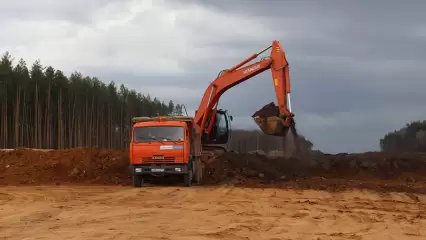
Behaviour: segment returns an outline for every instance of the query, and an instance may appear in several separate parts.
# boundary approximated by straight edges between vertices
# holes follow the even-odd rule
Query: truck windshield
[[[185,140],[184,139],[184,128],[179,126],[151,126],[149,127],[135,127],[134,130],[134,142],[144,142],[163,141],[176,142]]]

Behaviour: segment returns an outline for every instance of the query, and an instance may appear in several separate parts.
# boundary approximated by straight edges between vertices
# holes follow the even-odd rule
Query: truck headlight
[[[175,168],[174,170],[177,172],[181,172],[181,168]]]
[[[142,168],[135,168],[135,172],[139,172],[138,173],[142,172]]]

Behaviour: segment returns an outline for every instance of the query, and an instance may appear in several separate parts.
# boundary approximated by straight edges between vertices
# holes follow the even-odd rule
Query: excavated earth
[[[41,184],[66,184],[71,183],[75,184],[84,183],[113,184],[130,184],[128,170],[129,165],[127,152],[123,150],[93,149],[76,148],[72,149],[44,151],[33,150],[29,149],[19,149],[12,151],[4,151],[0,152],[0,185]]]
[[[367,189],[379,191],[396,191],[426,193],[426,153],[398,153],[394,154],[370,152],[370,153],[307,156],[303,159],[294,158],[270,157],[259,154],[241,154],[229,152],[206,164],[203,185],[232,184],[237,186],[312,189],[335,191],[350,189]],[[0,152],[0,185],[24,185],[54,184],[58,185],[75,184],[131,185],[131,178],[129,172],[127,151],[123,150],[91,149],[74,149],[43,151],[24,149]]]
[[[209,164],[206,170],[209,177],[204,184],[228,181],[240,186],[304,189],[335,191],[358,189],[372,190],[380,192],[387,192],[391,191],[400,192],[426,193],[426,154],[416,153],[407,153],[393,154],[370,152],[372,153],[310,156],[309,159],[270,157],[258,154],[244,154],[228,153]]]

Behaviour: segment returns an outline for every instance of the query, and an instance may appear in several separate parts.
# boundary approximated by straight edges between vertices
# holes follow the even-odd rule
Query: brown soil
[[[398,191],[426,193],[426,154],[416,153],[402,153],[398,154],[374,153],[330,155],[325,155],[310,157],[311,167],[301,164],[302,160],[297,158],[269,157],[257,154],[245,154],[227,153],[209,165],[207,170],[210,174],[206,182],[213,183],[231,181],[235,184],[245,186],[279,187],[309,189],[316,189],[332,191],[351,189],[367,189],[379,191]]]
[[[314,165],[310,167],[302,166],[301,159],[293,158],[272,157],[256,154],[247,154],[227,153],[206,165],[203,185],[212,185],[230,183],[240,186],[315,189],[333,191],[343,190],[348,188],[371,189],[379,191],[397,191],[426,193],[426,154],[418,153],[403,153],[397,154],[375,153],[328,155],[310,157]],[[42,151],[26,150],[20,150],[0,152],[0,185],[43,184],[85,184],[130,185],[131,181],[128,166],[128,155],[126,150],[84,149]]]
[[[165,240],[205,240],[216,239],[239,240],[300,240],[309,239],[344,240],[379,240],[396,239],[413,240],[426,239],[426,195],[421,195],[402,193],[388,193],[384,194],[365,191],[330,192],[306,190],[245,188],[223,185],[190,188],[154,186],[138,189],[121,186],[87,186],[9,186],[0,188],[0,239],[14,240],[31,239],[44,239],[48,240],[69,239],[125,240],[134,239]]]
[[[272,102],[268,104],[267,104],[253,114],[252,117],[258,116],[260,117],[264,117],[279,116],[280,113],[278,107],[274,104],[276,103]]]
[[[0,185],[31,184],[53,184],[76,183],[126,184],[130,183],[128,168],[128,156],[126,150],[88,149],[73,149],[46,151],[41,151],[22,149],[11,151],[0,152]]]
[[[257,154],[245,154],[227,153],[212,161],[206,169],[204,186],[190,188],[170,186],[155,186],[138,189],[132,188],[128,168],[127,151],[88,149],[80,149],[53,151],[22,150],[13,151],[0,151],[0,193],[0,239],[53,239],[113,239],[172,239],[351,239],[373,240],[389,239],[389,235],[397,239],[424,239],[426,235],[426,195],[421,193],[426,193],[426,154],[394,154],[372,153],[332,156],[324,155],[311,158],[315,165],[301,168],[300,159],[273,158]]]

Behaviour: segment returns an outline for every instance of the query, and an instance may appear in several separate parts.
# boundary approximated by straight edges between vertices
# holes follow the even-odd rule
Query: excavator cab
[[[231,122],[234,118],[228,114],[227,110],[218,109],[220,110],[216,110],[216,116],[212,119],[214,119],[214,122],[210,134],[203,133],[202,138],[203,144],[221,144],[219,145],[227,144],[230,138],[231,134]],[[206,121],[206,126],[210,125],[210,121]]]

